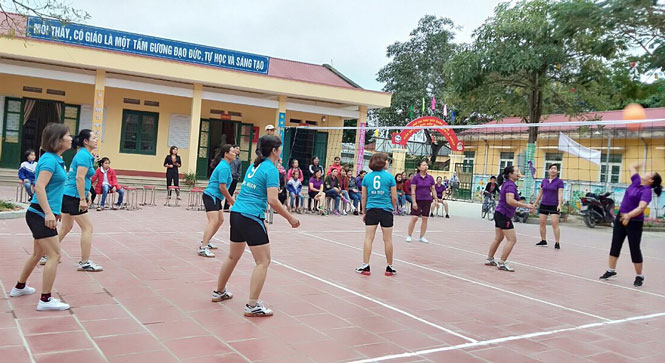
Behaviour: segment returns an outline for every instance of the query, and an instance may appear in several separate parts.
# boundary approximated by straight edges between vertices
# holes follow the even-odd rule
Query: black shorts
[[[365,224],[368,226],[375,226],[380,224],[382,228],[388,228],[393,227],[393,214],[385,210],[376,208],[372,208],[367,211],[365,218]]]
[[[514,227],[512,219],[497,211],[495,211],[494,214],[495,227],[500,229],[507,230],[514,229]]]
[[[81,215],[87,213],[87,208],[84,212],[79,209],[80,205],[80,200],[78,197],[74,197],[66,195],[63,195],[62,207],[61,212],[64,214],[68,214],[74,216]]]
[[[25,216],[26,222],[32,233],[34,239],[41,239],[53,237],[58,236],[58,232],[57,229],[51,229],[45,226],[45,218],[42,216],[27,209]],[[43,212],[39,204],[31,204],[30,207],[41,212]]]
[[[430,211],[433,200],[416,200],[417,205],[419,209],[414,209],[412,204],[412,206],[411,215],[416,216],[427,218],[430,216]]]
[[[248,217],[237,212],[230,212],[230,238],[231,242],[245,242],[250,246],[257,246],[269,243],[269,240],[264,220],[260,219],[257,217]]]
[[[557,207],[555,204],[554,206],[548,205],[541,204],[539,208],[539,214],[549,215],[552,214],[559,215],[560,213],[561,212],[557,211]]]
[[[222,203],[223,199],[214,198],[204,193],[202,197],[202,199],[206,212],[210,212],[223,210],[222,209]]]

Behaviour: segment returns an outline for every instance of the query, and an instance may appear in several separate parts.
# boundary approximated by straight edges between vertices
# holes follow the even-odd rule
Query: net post
[[[356,175],[363,168],[364,154],[365,134],[367,117],[367,106],[360,106],[359,111],[355,144],[356,146],[354,153],[354,157],[355,163],[354,167]]]

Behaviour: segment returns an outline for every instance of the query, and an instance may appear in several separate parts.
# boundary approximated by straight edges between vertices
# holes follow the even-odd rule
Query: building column
[[[357,174],[363,169],[364,155],[365,136],[367,116],[367,112],[368,110],[366,106],[359,106],[359,113],[357,123],[356,135],[355,146],[356,146],[354,154],[354,173]]]
[[[278,101],[279,103],[278,108],[276,111],[275,127],[277,132],[280,137],[282,144],[280,155],[280,157],[283,161],[283,155],[285,132],[286,105],[287,97],[285,96],[278,96]]]
[[[94,101],[93,112],[92,129],[98,137],[97,151],[93,151],[97,156],[101,155],[101,147],[103,143],[102,135],[104,115],[104,98],[106,74],[105,70],[96,70],[95,82]],[[78,130],[71,130],[75,134]]]
[[[192,106],[190,116],[190,129],[189,150],[186,170],[189,173],[196,173],[198,153],[198,146],[200,130],[201,111],[202,99],[202,84],[194,84],[192,102]]]

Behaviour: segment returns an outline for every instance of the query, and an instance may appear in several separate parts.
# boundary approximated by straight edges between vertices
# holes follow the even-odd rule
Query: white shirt
[[[110,184],[108,180],[108,175],[107,170],[106,170],[102,167],[101,166],[101,170],[104,176],[103,183],[103,185],[110,186]]]

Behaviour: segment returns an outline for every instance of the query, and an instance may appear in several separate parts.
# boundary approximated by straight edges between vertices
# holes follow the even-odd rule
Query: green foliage
[[[196,186],[197,176],[196,178],[196,173],[192,172],[188,172],[190,173],[185,174],[185,178],[184,180],[185,184],[191,188]]]

